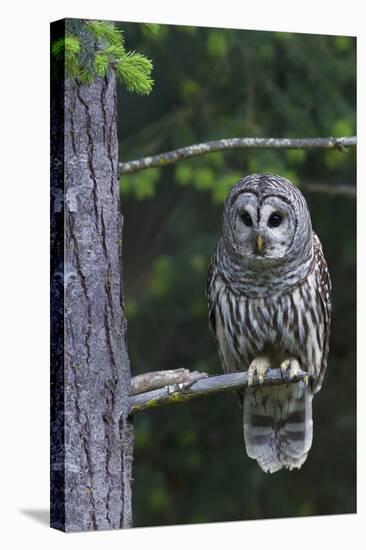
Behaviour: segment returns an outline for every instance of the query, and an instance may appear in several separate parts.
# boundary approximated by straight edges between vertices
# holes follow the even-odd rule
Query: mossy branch
[[[207,373],[196,371],[190,371],[184,368],[178,368],[180,369],[156,371],[140,374],[132,378],[130,395],[134,395],[161,388],[168,385],[191,382],[207,377]]]
[[[195,144],[174,150],[143,158],[126,162],[119,163],[119,174],[130,173],[143,170],[154,167],[160,167],[174,164],[179,161],[189,159],[189,158],[217,151],[257,149],[337,149],[344,152],[347,148],[355,147],[357,141],[355,136],[349,137],[304,138],[291,139],[287,138],[235,138],[223,139],[202,143]]]
[[[209,376],[205,373],[201,373],[203,378],[198,379],[194,375],[191,380],[187,379],[187,370],[183,375],[179,382],[179,376],[175,376],[173,383],[152,391],[145,391],[136,395],[130,395],[130,414],[147,409],[160,406],[181,403],[200,397],[204,397],[224,391],[228,391],[239,390],[248,387],[248,372],[241,372],[221,375]],[[269,369],[266,373],[262,386],[268,386],[295,383],[306,379],[307,375],[303,370],[290,380],[282,374],[281,369],[276,369]],[[259,385],[259,381],[255,378],[253,385],[254,388]],[[155,374],[161,375],[161,371]],[[154,373],[148,373],[153,377]],[[165,371],[174,373],[176,371]],[[195,375],[198,373],[191,373]]]

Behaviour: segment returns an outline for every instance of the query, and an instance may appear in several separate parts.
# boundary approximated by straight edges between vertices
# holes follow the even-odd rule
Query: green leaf
[[[142,24],[142,29],[144,34],[150,36],[157,37],[160,33],[163,27],[159,24],[153,23],[144,23],[146,24]]]
[[[104,52],[97,52],[95,56],[95,69],[98,76],[104,77],[107,71],[109,65],[109,61],[107,56],[106,56]]]
[[[126,300],[125,305],[126,310],[126,314],[127,318],[131,319],[136,317],[138,312],[138,306],[136,301],[132,299],[128,299],[130,300]]]
[[[106,47],[102,50],[105,55],[111,60],[109,61],[115,61],[115,62],[123,60],[123,59],[126,54],[124,47],[121,45],[114,45],[114,44]]]
[[[285,42],[286,43],[293,41],[293,33],[278,31],[280,32],[275,32],[274,34],[276,38],[277,39],[281,42]]]
[[[181,85],[181,94],[183,98],[188,100],[193,98],[199,94],[200,90],[200,86],[198,82],[188,78],[184,80],[183,81]]]
[[[210,168],[206,167],[196,168],[194,175],[194,184],[196,188],[200,190],[204,190],[211,189],[214,184],[214,172]]]
[[[346,154],[337,150],[326,150],[324,156],[326,166],[330,169],[335,169],[341,166],[348,160]]]
[[[149,198],[151,198],[154,196],[155,192],[154,186],[152,181],[148,179],[141,179],[136,187],[135,192],[137,199],[141,200]]]
[[[200,453],[194,450],[191,451],[186,454],[186,461],[187,467],[191,470],[196,470],[201,466],[202,462],[202,458]]]
[[[94,71],[93,71],[92,67],[86,66],[79,68],[76,76],[80,81],[81,82],[86,85],[87,85],[92,83],[95,77]]]
[[[177,180],[179,184],[184,185],[191,183],[192,179],[192,170],[191,166],[187,163],[185,162],[181,162],[183,163],[177,165],[175,169],[175,175]]]
[[[232,187],[236,182],[240,180],[241,174],[234,172],[229,173],[224,176],[218,177],[212,190],[212,199],[214,203],[223,203]]]
[[[80,49],[80,43],[78,38],[74,36],[70,35],[69,36],[63,37],[55,41],[52,45],[51,51],[53,55],[57,58],[59,58],[64,55],[75,56],[79,53]]]
[[[150,77],[153,67],[152,61],[147,58],[142,54],[134,52],[128,52],[123,57],[116,67],[117,76],[122,81],[129,92],[135,92],[142,95],[146,95],[150,94],[154,82]]]
[[[298,165],[303,164],[305,160],[306,156],[306,150],[297,149],[295,150],[287,150],[285,153],[288,160],[291,164]]]
[[[69,78],[74,78],[78,77],[80,70],[78,55],[80,51],[80,42],[78,38],[72,35],[70,35],[61,38],[54,42],[51,49],[52,55],[56,58],[54,59],[61,60],[64,56],[65,62],[66,73]]]
[[[123,47],[124,43],[124,39],[123,32],[117,29],[113,24],[103,21],[87,21],[86,24],[90,31],[94,34],[97,39],[102,40],[106,42],[111,45],[119,46]]]
[[[345,118],[337,120],[334,124],[333,124],[331,132],[333,136],[338,137],[346,136],[350,136],[354,134],[354,126],[351,121]]]
[[[207,268],[208,260],[206,257],[201,254],[198,253],[193,255],[190,258],[190,263],[192,268],[195,272],[199,274],[204,272]]]
[[[180,444],[184,447],[186,447],[194,445],[197,441],[197,436],[195,432],[190,429],[186,429],[181,434],[180,433],[178,437]]]
[[[77,79],[84,84],[90,84],[96,76],[102,77],[106,75],[109,66],[114,66],[118,79],[123,82],[128,91],[143,95],[147,95],[151,92],[154,82],[151,76],[153,66],[151,61],[143,55],[135,52],[125,52],[123,33],[112,24],[104,21],[88,21],[84,24],[99,42],[94,52],[81,56],[83,45],[75,36],[69,35],[54,42],[51,48],[52,55],[57,59],[65,58],[66,71],[68,78]]]
[[[224,163],[225,159],[224,153],[222,151],[218,151],[216,152],[210,153],[207,157],[207,161],[212,167],[217,168],[222,167]]]
[[[280,175],[288,180],[295,185],[298,185],[299,181],[299,179],[298,175],[295,171],[291,170],[282,170]]]
[[[210,30],[207,41],[207,47],[209,54],[213,57],[223,58],[226,55],[228,47],[226,35],[225,31],[215,30]]]
[[[146,448],[150,440],[150,435],[148,430],[143,427],[139,427],[135,430],[134,437],[134,441],[136,449],[142,449]]]
[[[181,25],[180,27],[179,25],[179,31],[189,34],[193,35],[197,34],[198,28],[194,26],[185,25]]]
[[[140,200],[151,198],[155,195],[155,187],[160,177],[160,168],[155,167],[150,169],[133,174],[123,174],[120,178],[120,186],[122,194],[129,194],[134,196]]]
[[[338,51],[345,52],[349,51],[352,47],[352,40],[354,40],[350,37],[344,36],[336,36],[335,39],[335,44]]]
[[[161,486],[162,487],[157,487],[153,489],[149,496],[149,501],[151,509],[155,512],[159,512],[163,511],[167,509],[169,505],[169,496],[165,488]]]
[[[207,317],[207,301],[202,297],[197,297],[193,302],[190,307],[190,311],[193,318],[203,319]]]
[[[172,259],[168,256],[161,256],[156,258],[153,264],[153,269],[151,281],[150,285],[150,289],[151,295],[155,298],[162,298],[167,294],[170,287],[173,281],[173,264]]]

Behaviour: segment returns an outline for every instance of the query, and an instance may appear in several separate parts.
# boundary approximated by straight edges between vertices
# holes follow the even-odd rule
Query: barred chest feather
[[[286,356],[291,355],[298,358],[303,369],[313,376],[317,376],[322,363],[324,335],[324,316],[317,290],[316,271],[312,270],[304,281],[290,291],[257,298],[248,297],[229,287],[217,272],[210,289],[213,308],[215,332],[223,365],[227,372],[247,369],[254,357],[263,352],[270,356],[273,362],[273,367],[278,367]]]

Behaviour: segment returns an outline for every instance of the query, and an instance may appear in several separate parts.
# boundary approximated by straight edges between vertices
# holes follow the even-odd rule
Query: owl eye
[[[243,214],[242,212],[241,218],[246,227],[251,227],[253,224],[252,219],[250,215],[246,210]]]
[[[275,213],[272,213],[268,220],[268,226],[274,228],[279,226],[282,222],[282,217],[279,213],[273,212]]]

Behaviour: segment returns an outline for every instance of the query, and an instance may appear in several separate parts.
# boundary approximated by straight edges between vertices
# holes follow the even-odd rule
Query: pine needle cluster
[[[118,79],[122,82],[128,91],[137,93],[141,95],[147,95],[151,92],[154,82],[151,76],[153,66],[152,61],[142,54],[132,51],[126,51],[123,32],[115,27],[113,23],[101,21],[85,21],[83,25],[83,31],[77,35],[69,33],[64,37],[52,43],[52,55],[59,60],[64,58],[67,77],[77,80],[83,84],[90,84],[96,76],[103,77],[107,75],[108,71],[114,69]],[[90,55],[85,54],[89,49],[85,43],[94,44]]]

